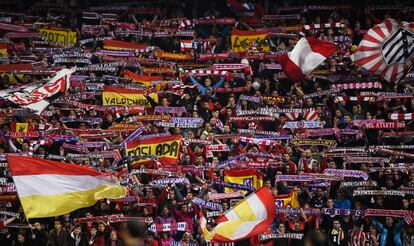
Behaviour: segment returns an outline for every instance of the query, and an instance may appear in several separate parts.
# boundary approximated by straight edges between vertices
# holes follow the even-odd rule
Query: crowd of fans
[[[155,57],[156,50],[181,53],[180,37],[166,37],[152,38],[132,34],[118,35],[120,26],[111,26],[100,33],[83,32],[82,25],[100,25],[101,19],[82,18],[82,13],[90,10],[88,0],[51,3],[42,2],[28,6],[23,3],[4,5],[11,12],[2,12],[3,18],[11,17],[13,24],[31,24],[35,31],[40,26],[67,28],[77,32],[77,43],[72,47],[37,43],[28,38],[0,39],[8,45],[7,52],[1,58],[3,64],[32,63],[44,68],[83,66],[75,63],[56,63],[52,55],[62,53],[90,53],[92,65],[107,62],[98,51],[104,49],[102,40],[81,44],[81,40],[102,37],[142,44],[152,48],[139,54],[141,58],[155,59],[151,67],[171,67],[174,73],[161,75],[165,81],[180,81],[180,93],[170,84],[155,85],[159,98],[157,102],[144,93],[152,108],[147,107],[144,115],[153,115],[155,106],[172,107],[184,107],[186,112],[169,115],[183,117],[202,118],[203,124],[198,128],[159,127],[156,120],[137,121],[135,114],[101,111],[98,107],[81,108],[65,103],[51,103],[43,113],[37,115],[6,100],[0,101],[1,111],[0,152],[27,155],[64,161],[112,173],[120,179],[120,183],[128,187],[131,201],[103,200],[92,207],[81,209],[61,217],[26,220],[18,200],[5,184],[13,182],[6,165],[2,165],[2,194],[0,198],[1,210],[20,213],[21,217],[5,222],[11,216],[5,214],[0,232],[0,245],[68,246],[73,245],[117,246],[124,245],[122,229],[127,224],[103,219],[83,222],[77,219],[116,215],[151,218],[157,224],[187,222],[186,231],[146,231],[143,240],[144,245],[214,245],[205,241],[198,224],[200,210],[206,215],[210,210],[192,202],[194,197],[205,199],[208,194],[223,193],[225,189],[212,183],[217,180],[224,181],[224,168],[216,168],[225,161],[240,155],[249,157],[241,167],[248,168],[247,163],[264,163],[258,168],[264,184],[275,197],[296,193],[302,213],[279,213],[267,233],[279,234],[292,233],[304,234],[309,242],[319,240],[329,245],[370,246],[414,246],[414,227],[403,218],[391,216],[361,216],[356,213],[342,214],[314,214],[305,212],[310,208],[327,208],[360,210],[372,208],[376,209],[413,211],[414,195],[406,192],[403,196],[377,195],[354,196],[353,190],[397,190],[414,188],[414,174],[411,162],[412,156],[378,151],[371,147],[386,146],[405,146],[402,151],[409,153],[413,145],[412,120],[406,120],[403,128],[368,129],[357,123],[366,120],[389,120],[389,113],[411,113],[413,108],[411,73],[397,83],[390,83],[354,65],[350,57],[366,31],[388,17],[409,21],[414,19],[413,13],[403,7],[382,10],[368,9],[370,5],[312,9],[286,2],[276,4],[271,1],[257,1],[251,16],[233,12],[226,2],[174,1],[146,3],[145,7],[160,8],[157,14],[136,14],[113,10],[120,18],[116,21],[143,27],[160,28],[160,21],[178,18],[227,17],[236,19],[235,25],[194,25],[195,40],[216,39],[183,51],[192,56],[190,61],[168,61]],[[340,49],[323,63],[313,74],[298,82],[289,81],[273,60],[251,58],[261,51],[249,46],[242,55],[232,55],[224,60],[203,60],[203,54],[231,53],[230,31],[235,28],[245,30],[268,28],[281,29],[267,40],[272,54],[281,54],[292,49],[302,35],[317,37],[337,44]],[[133,165],[134,159],[128,158],[119,145],[129,135],[127,131],[102,132],[119,123],[131,124],[138,123],[145,129],[143,136],[169,134],[182,136],[178,165],[176,172],[189,180],[189,184],[183,183],[168,184],[160,188],[152,185],[152,181],[166,176],[146,173],[129,175],[134,168],[162,169],[163,164],[155,160],[145,165]],[[131,88],[138,85],[124,76],[125,69],[142,75],[144,65],[132,62],[133,66],[120,66],[111,71],[77,71],[67,92],[59,97],[89,105],[102,105],[101,93],[103,84]],[[306,128],[284,129],[285,122],[306,119],[301,116],[292,119],[292,113],[278,113],[273,121],[247,120],[234,120],[242,111],[262,109],[300,109],[316,113],[314,120],[322,123],[324,129],[334,129],[335,134],[310,137]],[[374,188],[345,186],[340,184],[347,181],[362,181],[352,177],[315,184],[311,182],[277,181],[279,175],[323,174],[327,169],[362,170],[368,175],[368,181],[378,182]],[[12,138],[10,133],[23,124],[28,122],[26,130],[75,137],[68,143],[105,142],[100,146],[87,147],[87,153],[80,158],[76,149],[64,148],[65,140],[34,144],[33,141],[42,139],[42,134],[36,138]],[[316,139],[335,140],[336,148],[363,153],[359,156],[383,158],[380,163],[346,163],[347,154],[333,155],[332,146],[292,144],[292,139]],[[187,71],[196,68],[208,68],[215,63],[249,64],[252,74],[246,70],[226,76],[200,76]],[[36,74],[2,71],[0,86],[3,90],[46,79],[51,74]],[[283,238],[260,241],[255,237],[240,242],[221,245],[304,245],[306,240]],[[332,84],[371,82],[379,82],[380,87],[364,89],[349,89],[328,93]],[[344,24],[338,27],[320,29],[287,31],[282,27],[335,22]],[[375,97],[384,92],[404,93],[411,96],[378,100],[340,100],[340,98],[359,97],[366,95]],[[265,21],[260,16],[277,13],[282,14],[300,14],[299,18]],[[240,136],[267,139],[278,143],[271,145],[240,142]],[[238,200],[227,198],[212,201],[222,206],[221,214],[232,207]],[[209,143],[229,146],[228,151],[206,151]],[[98,157],[86,154],[94,152],[117,152],[120,157]],[[96,138],[80,137],[88,129],[95,129]],[[215,227],[216,215],[208,217],[208,229]],[[75,97],[87,93],[94,95],[85,99]],[[99,121],[82,121],[87,118],[99,118]],[[241,93],[231,88],[245,88]],[[321,93],[316,96],[305,96],[312,93]],[[2,35],[6,37],[8,32],[3,30]],[[79,120],[61,121],[66,118]],[[142,7],[133,4],[128,7]]]

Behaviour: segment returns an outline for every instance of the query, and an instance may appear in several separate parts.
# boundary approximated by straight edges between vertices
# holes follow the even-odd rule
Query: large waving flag
[[[304,37],[299,40],[293,49],[293,50],[282,56],[280,60],[280,63],[284,72],[288,78],[294,81],[298,81],[304,78],[304,76],[311,73],[315,69],[324,61],[338,49],[334,44],[314,38],[310,37]]]
[[[207,230],[206,226],[207,220],[201,214],[200,226],[207,241],[222,242],[231,242],[244,239],[263,233],[268,230],[268,229],[273,222],[276,212],[276,208],[271,193],[266,187],[263,187],[256,192],[251,194],[239,203],[229,210],[222,216],[217,219],[217,226],[210,231]]]
[[[382,23],[375,26],[368,31],[360,43],[358,48],[353,57],[355,63],[373,73],[378,74],[386,80],[389,81],[399,81],[408,71],[414,62],[414,23],[402,22],[391,19],[387,19]]]
[[[254,187],[255,189],[259,189],[263,184],[263,178],[261,174],[259,173],[257,169],[244,169],[242,170],[228,170],[224,171],[224,182],[234,183],[239,184],[248,185]],[[232,188],[225,188],[225,193],[230,193],[234,191]]]
[[[31,110],[37,114],[39,114],[49,105],[49,101],[58,95],[66,92],[70,85],[70,75],[76,71],[76,67],[69,69],[63,69],[59,71],[47,82],[43,84],[31,84],[20,87],[18,89],[6,90],[0,91],[0,97],[7,99],[12,102],[21,107],[26,108]]]
[[[57,216],[65,214],[80,208],[87,207],[94,205],[98,200],[106,198],[121,198],[126,195],[126,191],[124,187],[120,186],[117,180],[113,177],[89,168],[65,163],[46,160],[43,159],[8,155],[7,160],[19,197],[21,203],[27,218],[39,218]]]

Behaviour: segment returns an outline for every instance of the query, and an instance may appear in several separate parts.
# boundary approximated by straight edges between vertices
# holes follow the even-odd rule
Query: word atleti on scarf
[[[319,128],[323,128],[323,123],[319,121],[286,121],[283,127],[285,129],[306,129]]]
[[[242,192],[238,191],[234,191],[236,192],[228,193],[212,193],[207,195],[207,196],[209,200],[215,200],[226,199],[240,197],[244,196]]]
[[[340,186],[343,187],[347,188],[350,187],[377,187],[377,185],[378,185],[376,181],[351,181],[347,182],[341,182]]]
[[[406,127],[405,122],[368,122],[370,123],[365,123],[364,126],[367,129],[393,129],[404,128]]]
[[[230,188],[238,190],[244,190],[249,192],[253,192],[255,189],[255,187],[249,185],[245,185],[241,184],[227,182],[217,181],[213,181],[212,184],[213,185],[224,187]]]
[[[187,231],[188,229],[187,223],[185,222],[180,222],[176,223],[172,223],[158,224],[153,224],[147,229],[153,232],[157,232],[174,231]]]
[[[325,169],[324,172],[324,174],[329,175],[333,175],[343,177],[362,178],[365,180],[369,179],[368,178],[368,174],[363,171],[358,170],[354,170],[336,169]]]
[[[264,241],[272,239],[289,239],[302,240],[304,234],[300,233],[285,233],[283,234],[259,234],[259,241]]]
[[[253,144],[269,146],[280,146],[281,144],[277,142],[272,140],[263,139],[251,138],[245,137],[241,137],[240,136],[239,141],[242,142],[249,144]]]
[[[221,204],[210,202],[209,202],[197,197],[196,197],[192,199],[192,201],[193,203],[199,206],[204,207],[208,209],[218,211],[222,211],[223,209],[221,205]]]
[[[331,85],[331,89],[351,90],[358,89],[382,89],[382,84],[379,82],[353,82],[355,83],[337,84],[333,84]]]
[[[337,144],[335,140],[327,140],[309,139],[293,139],[291,142],[292,144],[296,146],[311,145],[319,145],[329,147],[336,147]]]
[[[353,195],[354,196],[403,196],[406,194],[402,191],[396,190],[354,190]]]
[[[308,175],[276,175],[275,182],[284,182],[282,181],[291,182],[314,182],[318,180],[322,180],[337,181],[341,180],[341,177],[337,176],[326,175],[316,174],[310,174]]]
[[[271,116],[233,116],[235,117],[230,117],[230,121],[242,121],[249,122],[266,121],[275,121],[275,117]]]

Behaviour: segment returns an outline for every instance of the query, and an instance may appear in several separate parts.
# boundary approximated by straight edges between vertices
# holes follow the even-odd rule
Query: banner
[[[134,90],[109,86],[105,86],[102,95],[103,106],[143,106],[151,108],[151,105],[147,99],[144,95],[144,91],[140,90]],[[148,95],[157,103],[158,101],[158,94],[152,93]]]
[[[164,165],[175,165],[178,161],[180,145],[181,141],[181,137],[176,135],[167,136],[157,137],[141,140],[133,141],[127,144],[127,156],[147,156],[152,155],[157,156],[160,163]],[[148,162],[148,160],[137,160],[132,164],[140,164]]]
[[[40,34],[46,38],[50,42],[54,43],[71,44],[76,44],[77,40],[77,33],[69,30],[63,30],[43,29],[39,29]]]
[[[268,32],[243,31],[243,30],[234,29],[231,33],[231,48],[233,52],[240,52],[251,51],[255,49],[259,51],[268,51],[271,49],[267,40],[268,36]]]

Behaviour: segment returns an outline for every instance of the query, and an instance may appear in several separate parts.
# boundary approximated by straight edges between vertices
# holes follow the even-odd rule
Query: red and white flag
[[[184,52],[192,49],[193,47],[194,49],[193,44],[193,40],[181,40],[180,43],[181,51]]]
[[[309,74],[315,69],[328,57],[338,49],[334,44],[314,38],[307,37],[299,40],[294,49],[281,57],[280,62],[282,66],[283,71],[290,80],[297,81],[303,79],[305,75]]]

